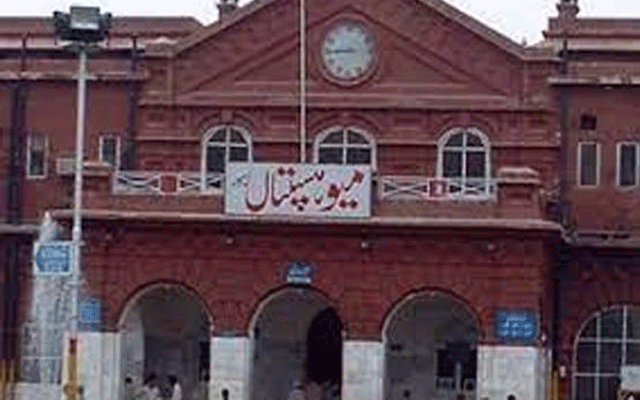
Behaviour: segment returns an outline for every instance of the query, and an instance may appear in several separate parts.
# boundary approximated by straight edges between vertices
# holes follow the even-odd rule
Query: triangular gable
[[[437,12],[460,25],[513,55],[525,58],[530,55],[538,55],[536,49],[525,48],[504,35],[486,25],[443,0],[411,0]],[[281,0],[254,0],[231,13],[225,20],[218,20],[203,28],[197,30],[191,35],[180,41],[174,48],[172,54],[177,55],[186,51],[229,27],[239,23],[267,7]],[[296,15],[298,0],[285,0]],[[307,1],[308,7],[314,6],[311,1]],[[327,4],[330,0],[316,0]],[[345,0],[344,4],[354,4]],[[405,0],[392,0],[400,3]]]
[[[467,64],[468,70],[464,70],[456,59],[435,45],[428,48],[407,33],[398,31],[351,6],[345,6],[321,18],[317,18],[308,25],[309,37],[320,36],[313,33],[322,33],[335,17],[344,14],[353,15],[358,12],[362,18],[369,20],[371,26],[381,32],[385,42],[380,45],[383,68],[368,89],[375,91],[384,87],[407,86],[409,90],[415,92],[452,93],[486,93],[504,95],[506,91],[473,71],[475,64]],[[239,52],[223,40],[208,44],[207,50],[202,50],[197,53],[205,58],[207,53],[212,54],[211,61],[218,64],[206,69],[210,72],[193,79],[181,79],[182,85],[178,92],[235,90],[244,91],[248,89],[273,88],[289,91],[297,86],[299,58],[298,53],[299,43],[295,25],[286,31],[280,32],[280,36],[268,38],[269,42],[262,46],[256,46],[252,52]],[[310,82],[315,76],[317,83],[309,86],[327,92],[341,89],[324,81],[319,70],[318,60],[311,57],[308,66]],[[462,52],[461,45],[453,43],[451,46]],[[468,54],[473,55],[475,51],[485,51],[485,49],[471,49]],[[240,26],[235,26],[239,32],[249,32]],[[485,63],[485,67],[489,66],[494,70],[498,66]],[[222,56],[213,56],[217,53],[222,53]],[[317,43],[309,45],[317,47]]]
[[[409,85],[415,89],[431,86],[437,91],[451,93],[477,93],[505,95],[514,90],[524,61],[528,56],[528,50],[440,0],[350,0],[309,0],[307,36],[312,39],[314,30],[321,30],[341,15],[358,15],[384,32],[386,73],[377,80],[376,85]],[[298,25],[297,0],[264,0],[253,2],[235,12],[227,18],[201,30],[171,49],[176,68],[177,95],[197,91],[216,91],[246,88],[253,82],[266,83],[282,83],[280,89],[288,91],[298,83]],[[311,56],[308,76],[317,78],[318,84],[309,86],[324,91],[341,90],[324,82],[315,69]],[[310,39],[309,46],[319,46]]]

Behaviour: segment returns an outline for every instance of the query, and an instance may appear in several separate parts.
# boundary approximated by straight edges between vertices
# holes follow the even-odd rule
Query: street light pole
[[[77,81],[77,103],[76,140],[74,182],[74,203],[72,233],[73,257],[73,265],[71,277],[71,311],[69,341],[68,376],[68,381],[64,388],[64,392],[69,400],[77,400],[82,391],[78,378],[78,334],[79,312],[79,291],[82,239],[82,198],[85,124],[86,114],[85,110],[86,96],[87,64],[87,54],[91,45],[101,41],[106,37],[110,27],[111,15],[107,14],[101,15],[98,7],[86,7],[72,6],[69,14],[58,12],[54,12],[53,20],[57,34],[61,39],[71,41],[72,47],[78,50],[79,56],[79,61]]]
[[[71,328],[69,344],[69,383],[72,388],[73,394],[68,394],[70,400],[77,399],[77,394],[74,390],[77,386],[77,363],[77,351],[79,312],[79,290],[82,237],[82,220],[81,216],[82,204],[82,193],[84,146],[85,124],[86,115],[85,108],[86,97],[87,61],[87,44],[82,42],[79,46],[79,61],[77,81],[77,110],[75,168],[74,208],[73,215],[72,237],[73,247],[73,271],[71,279],[72,306],[71,319]]]
[[[299,92],[300,100],[300,163],[306,163],[306,30],[305,7],[305,0],[300,0],[299,7],[300,7],[299,16],[299,25],[300,33],[299,37],[300,41],[300,70],[299,68],[300,76],[300,94]]]

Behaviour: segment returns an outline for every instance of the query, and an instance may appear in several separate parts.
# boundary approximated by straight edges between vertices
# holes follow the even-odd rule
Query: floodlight
[[[71,6],[70,9],[70,28],[74,30],[83,31],[93,31],[95,32],[100,30],[100,9],[96,7]]]

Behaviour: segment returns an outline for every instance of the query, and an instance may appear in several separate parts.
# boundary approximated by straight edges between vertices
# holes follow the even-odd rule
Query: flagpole
[[[306,163],[306,43],[305,4],[305,0],[300,0],[300,163]]]

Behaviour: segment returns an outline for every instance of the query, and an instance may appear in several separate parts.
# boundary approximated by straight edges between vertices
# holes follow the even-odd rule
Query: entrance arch
[[[251,387],[251,400],[286,399],[299,381],[311,400],[320,399],[323,391],[327,399],[340,399],[342,372],[342,334],[343,326],[337,313],[327,300],[312,289],[289,287],[267,298],[257,312],[250,327],[250,334],[253,344]]]
[[[211,318],[201,301],[193,294],[178,284],[158,284],[144,289],[130,300],[121,317],[119,327],[122,339],[121,358],[122,383],[127,377],[140,384],[152,374],[156,376],[161,395],[168,399],[171,389],[168,379],[171,375],[176,376],[181,384],[184,398],[190,398],[197,392],[207,391],[205,381],[210,374],[210,344]]]
[[[443,293],[431,292],[411,295],[394,308],[383,327],[383,337],[385,348],[384,400],[405,400],[422,399],[455,400],[459,394],[464,394],[466,399],[476,399],[477,353],[476,347],[480,332],[475,315],[465,304],[451,296]]]

